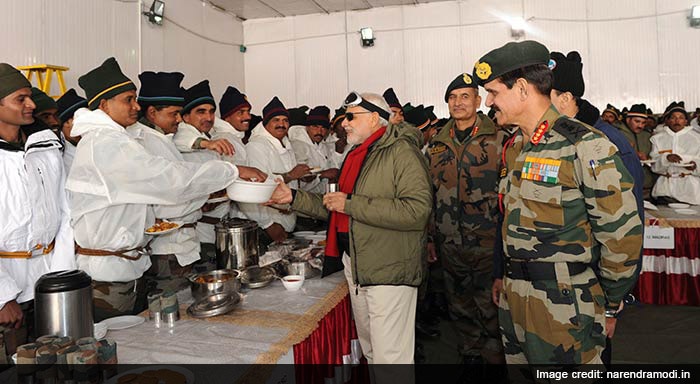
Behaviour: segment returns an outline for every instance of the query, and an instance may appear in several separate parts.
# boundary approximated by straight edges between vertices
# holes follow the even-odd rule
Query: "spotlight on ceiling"
[[[163,21],[165,3],[161,0],[154,0],[148,12],[143,12],[144,15],[148,17],[150,23],[158,25],[162,25]]]
[[[511,37],[515,38],[516,40],[521,38],[525,36],[526,26],[526,21],[519,17],[509,19],[509,23],[511,27]]]
[[[691,9],[689,20],[690,26],[696,28],[700,28],[700,6],[695,5]]]
[[[363,47],[370,47],[374,45],[374,43],[375,37],[374,37],[372,28],[366,27],[360,29],[361,41]]]

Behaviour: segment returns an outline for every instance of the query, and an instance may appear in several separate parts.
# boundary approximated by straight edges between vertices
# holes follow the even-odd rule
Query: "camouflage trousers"
[[[493,267],[492,250],[479,247],[465,247],[449,242],[440,246],[439,255],[444,272],[444,287],[446,292],[449,313],[461,338],[458,348],[460,354],[465,357],[472,357],[481,356],[486,363],[503,363],[503,353],[501,339],[498,325],[497,308],[491,299],[492,273]]]
[[[499,302],[499,319],[507,364],[541,364],[546,365],[575,364],[602,364],[600,355],[606,343],[604,309],[605,299],[602,289],[594,273],[589,267],[585,272],[570,277],[564,263],[556,263],[557,280],[545,280],[533,281],[505,278]]]
[[[108,318],[124,315],[131,315],[138,314],[146,308],[146,288],[145,278],[142,277],[136,280],[128,282],[102,282],[93,280],[92,284],[95,322],[98,322]]]
[[[20,328],[15,328],[0,326],[0,366],[10,363],[10,356],[15,353],[17,347],[26,343],[35,341],[36,336],[34,326],[34,300],[18,304],[24,315]]]
[[[216,248],[215,244],[202,242],[200,245],[200,260],[192,264],[193,272],[198,273],[206,272],[218,269],[217,268],[216,253]]]
[[[172,254],[167,255],[150,255],[152,266],[144,275],[146,280],[147,292],[157,290],[177,292],[190,286],[187,278],[193,269],[193,264],[182,266],[178,263],[177,257]]]

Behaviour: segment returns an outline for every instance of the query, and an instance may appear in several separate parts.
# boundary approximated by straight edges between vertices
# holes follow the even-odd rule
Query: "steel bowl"
[[[191,284],[191,289],[192,295],[195,300],[199,300],[205,297],[222,293],[227,293],[238,294],[240,287],[240,272],[233,269],[221,269],[208,272],[190,275],[188,278]]]

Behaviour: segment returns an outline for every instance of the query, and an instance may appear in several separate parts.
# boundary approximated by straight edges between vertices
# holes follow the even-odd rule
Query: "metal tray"
[[[241,284],[245,287],[253,289],[260,288],[264,287],[268,285],[274,280],[276,279],[276,274],[273,268],[269,267],[271,266],[261,267],[253,266],[241,271]]]
[[[198,300],[189,307],[188,307],[187,311],[190,316],[197,318],[207,318],[227,313],[234,309],[240,302],[242,297],[237,293],[234,294],[230,293],[220,293],[218,294],[210,295]]]

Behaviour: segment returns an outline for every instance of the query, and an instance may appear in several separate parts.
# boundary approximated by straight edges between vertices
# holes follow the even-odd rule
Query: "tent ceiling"
[[[360,10],[378,7],[415,4],[443,1],[446,0],[208,0],[209,3],[224,9],[242,19],[250,19],[276,17],[282,17],[320,13],[325,13],[355,10]]]

